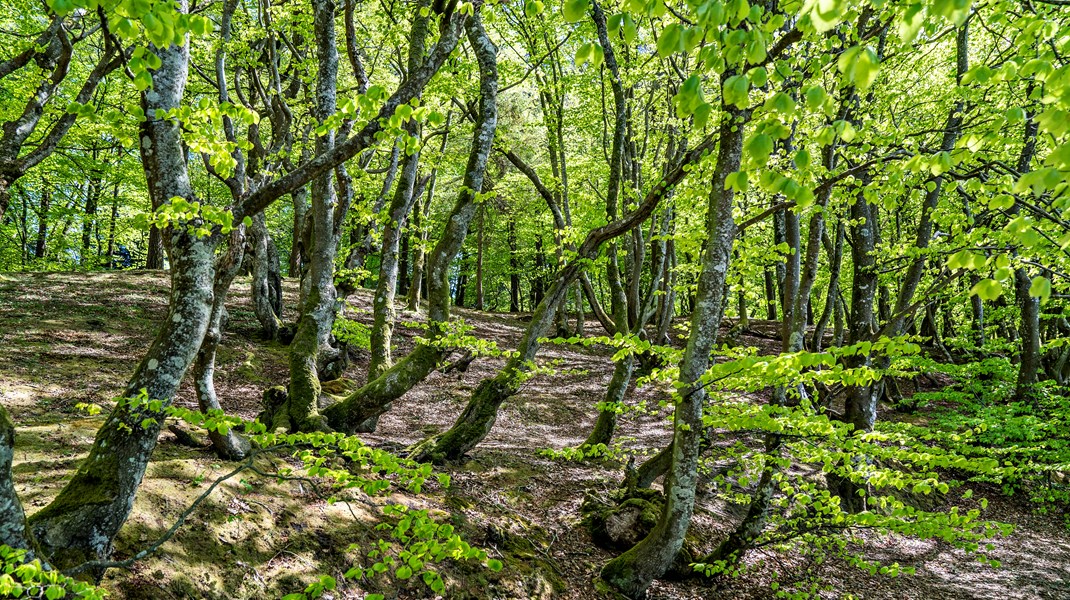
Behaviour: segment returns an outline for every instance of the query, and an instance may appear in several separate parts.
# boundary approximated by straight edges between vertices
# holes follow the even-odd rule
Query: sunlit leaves
[[[575,60],[575,66],[580,67],[589,62],[596,68],[602,65],[604,58],[604,51],[600,44],[592,42],[586,42],[579,47],[576,53]]]
[[[773,139],[767,134],[762,133],[754,136],[746,143],[745,150],[751,159],[760,166],[766,165],[773,150]]]
[[[841,54],[837,64],[840,72],[844,75],[845,79],[854,85],[860,91],[866,91],[875,81],[879,68],[879,60],[875,52],[869,47],[854,46],[848,49]]]
[[[584,18],[589,5],[589,0],[565,0],[562,11],[563,18],[566,22],[573,23],[580,21]]]
[[[723,100],[725,104],[732,105],[742,109],[747,107],[749,103],[750,79],[745,75],[734,75],[725,80],[723,86]]]
[[[1046,303],[1052,294],[1052,288],[1051,281],[1045,277],[1039,276],[1032,279],[1030,287],[1028,291],[1029,295],[1033,297],[1039,298],[1042,303]]]
[[[993,301],[999,298],[1003,292],[1002,284],[998,281],[986,278],[976,283],[970,290],[970,294],[979,296],[982,300]]]

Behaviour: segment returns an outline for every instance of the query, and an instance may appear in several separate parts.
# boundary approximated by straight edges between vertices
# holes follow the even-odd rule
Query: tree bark
[[[652,532],[634,547],[605,565],[600,576],[629,597],[640,597],[653,580],[663,575],[677,556],[690,523],[695,501],[698,465],[703,427],[702,416],[706,390],[698,381],[708,368],[722,314],[722,298],[736,227],[732,217],[734,191],[725,187],[726,176],[740,169],[745,119],[734,109],[722,107],[724,115],[719,129],[719,147],[717,161],[711,184],[706,227],[709,235],[704,249],[691,325],[691,333],[680,368],[680,387],[675,409],[672,459],[665,487],[665,500],[661,516]]]
[[[222,338],[223,328],[226,312],[225,303],[228,291],[234,279],[241,269],[245,243],[244,226],[239,226],[230,234],[228,251],[219,257],[216,262],[212,304],[208,327],[193,366],[193,378],[200,412],[222,411],[214,386],[214,374],[216,353]],[[223,459],[234,460],[243,459],[251,449],[251,443],[233,429],[224,434],[211,429],[208,434],[216,453]]]
[[[288,397],[283,406],[273,415],[269,430],[304,431],[325,429],[325,422],[317,410],[320,392],[319,367],[320,356],[332,353],[329,340],[335,313],[334,260],[338,242],[334,224],[337,195],[331,172],[327,171],[311,181],[311,200],[312,230],[308,279],[309,290],[302,306],[295,337],[290,346],[290,380]],[[316,38],[317,80],[315,92],[314,117],[321,123],[336,112],[338,57],[334,16],[336,6],[333,0],[313,0],[313,18]],[[316,151],[319,156],[328,152],[334,147],[335,133],[333,129],[316,138]]]
[[[486,34],[478,13],[466,22],[467,35],[474,49],[480,67],[480,108],[461,191],[448,218],[441,238],[428,256],[428,315],[431,343],[418,345],[413,352],[340,402],[325,409],[324,414],[333,429],[346,432],[373,430],[378,416],[389,410],[392,402],[425,378],[438,365],[444,349],[434,343],[445,334],[450,311],[449,267],[462,247],[477,207],[475,190],[482,189],[487,165],[497,127],[497,99],[498,77],[496,57],[497,49]]]

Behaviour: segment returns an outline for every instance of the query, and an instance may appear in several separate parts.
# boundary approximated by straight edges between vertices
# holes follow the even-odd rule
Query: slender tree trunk
[[[109,270],[115,267],[114,254],[116,250],[115,245],[115,235],[118,216],[119,183],[117,181],[114,185],[107,245],[107,260],[106,265]]]
[[[209,324],[193,366],[193,379],[198,402],[199,410],[205,413],[222,410],[214,387],[214,375],[216,352],[221,341],[226,313],[225,304],[227,293],[234,279],[240,271],[245,242],[244,226],[240,226],[231,232],[228,251],[219,257],[216,264],[212,305]],[[251,442],[232,429],[226,433],[210,430],[209,437],[217,454],[222,458],[232,460],[239,460],[245,457],[251,449]]]
[[[282,323],[281,288],[281,269],[278,255],[267,229],[265,215],[261,212],[254,216],[248,231],[248,236],[251,253],[247,258],[251,263],[251,295],[256,316],[261,325],[261,332],[265,339],[272,340],[277,339]]]
[[[394,301],[397,288],[401,231],[407,216],[411,210],[414,199],[421,194],[416,185],[420,156],[418,151],[404,158],[398,185],[388,211],[388,219],[383,231],[378,282],[373,300],[373,324],[371,334],[371,359],[369,369],[369,380],[375,379],[392,365],[391,347],[393,327],[396,320]],[[420,0],[414,8],[417,12],[414,17],[409,39],[408,72],[414,72],[423,61],[428,33],[429,17],[419,13],[430,4],[426,0]],[[415,120],[410,120],[405,127],[409,134],[419,137],[421,128]]]
[[[1015,390],[1015,397],[1020,400],[1029,400],[1035,397],[1035,387],[1041,367],[1040,308],[1039,299],[1030,296],[1031,279],[1025,266],[1018,266],[1014,272],[1016,298],[1020,311],[1020,326],[1021,352]],[[1027,115],[1023,144],[1017,165],[1018,172],[1023,175],[1031,170],[1031,166],[1037,143],[1038,123],[1031,110]],[[1020,211],[1020,203],[1016,202],[1009,213],[1012,217]]]
[[[475,308],[480,311],[485,310],[484,283],[484,256],[486,240],[485,237],[485,231],[486,209],[485,204],[481,204],[479,211],[479,219],[477,245],[476,272],[476,293]]]
[[[509,219],[507,227],[507,242],[510,254],[509,256],[510,296],[509,312],[515,313],[521,311],[520,300],[520,277],[519,273],[520,269],[519,256],[516,227],[514,219]]]
[[[51,190],[47,182],[43,182],[42,189],[40,193],[40,205],[38,211],[38,228],[34,254],[34,259],[43,259],[46,254],[46,248],[48,231],[49,215],[51,207]]]
[[[307,248],[303,242],[303,234],[308,208],[308,187],[306,186],[291,194],[294,214],[293,225],[293,238],[288,263],[288,276],[300,279],[307,254]]]
[[[153,225],[149,231],[147,252],[145,266],[146,269],[152,269],[156,270],[163,269],[164,265],[164,257],[165,253],[164,248],[162,232],[159,228]]]

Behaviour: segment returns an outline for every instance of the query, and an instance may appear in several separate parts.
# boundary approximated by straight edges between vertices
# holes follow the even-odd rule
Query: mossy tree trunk
[[[113,410],[99,431],[87,457],[73,477],[53,501],[30,518],[31,527],[50,561],[61,569],[90,560],[108,558],[112,541],[127,518],[157,440],[165,415],[142,404],[121,401]],[[172,283],[170,310],[162,328],[125,389],[123,398],[137,398],[143,389],[149,399],[170,402],[200,347],[209,323],[213,301],[212,257],[216,241],[212,238],[199,238],[178,230],[171,233]],[[156,153],[165,153],[164,136],[156,135]],[[162,54],[185,52],[171,47]],[[158,90],[162,87],[159,69],[156,78]],[[164,59],[163,70],[168,68],[168,59]],[[185,198],[193,198],[187,187]],[[181,148],[173,148],[181,157]]]
[[[324,421],[318,413],[318,401],[321,389],[319,377],[320,354],[330,353],[329,340],[336,310],[336,291],[334,285],[334,262],[338,242],[335,225],[335,208],[337,196],[332,174],[329,170],[311,181],[311,202],[312,228],[309,253],[308,292],[303,304],[294,339],[290,347],[290,380],[288,397],[283,407],[275,413],[269,427],[274,430],[303,431],[324,429]],[[336,111],[338,60],[334,14],[335,6],[333,0],[313,0],[313,12],[318,66],[313,115],[322,123]],[[316,138],[316,152],[321,155],[331,150],[335,141],[335,131],[331,130]]]
[[[740,170],[745,120],[734,108],[722,107],[723,115],[719,130],[719,147],[716,165],[711,183],[707,220],[708,239],[704,249],[691,324],[691,333],[680,368],[680,391],[676,404],[671,464],[665,486],[666,498],[661,516],[655,529],[637,545],[605,565],[600,576],[630,597],[640,597],[653,580],[663,575],[672,564],[683,543],[694,507],[698,465],[703,434],[702,418],[705,388],[698,382],[709,366],[723,310],[724,285],[736,230],[732,215],[734,191],[725,187],[726,176]]]
[[[165,416],[141,403],[121,402],[109,414],[83,464],[54,500],[30,518],[30,526],[52,564],[62,568],[89,560],[109,557],[114,537],[128,517]],[[213,297],[213,254],[219,235],[198,237],[185,228],[169,231],[172,268],[169,313],[152,345],[135,371],[122,396],[135,399],[144,391],[149,399],[170,403],[199,349],[209,323]],[[153,49],[161,60],[161,67],[153,72],[153,87],[141,95],[142,108],[149,118],[140,124],[141,157],[153,205],[164,204],[177,196],[194,202],[179,125],[157,115],[178,107],[182,99],[188,71],[188,44]],[[185,10],[186,2],[179,2],[180,9]]]
[[[392,365],[391,345],[393,329],[396,319],[395,301],[399,272],[399,249],[405,223],[416,199],[421,193],[417,184],[420,156],[418,150],[403,159],[396,190],[388,209],[387,220],[383,228],[378,279],[373,301],[373,323],[371,331],[371,359],[369,369],[369,379],[375,379]],[[414,8],[415,14],[409,36],[408,72],[416,70],[424,59],[428,34],[429,16],[420,14],[428,6],[428,0],[420,0]],[[420,138],[421,127],[416,120],[409,120],[404,127],[410,135]]]
[[[15,429],[5,409],[0,405],[0,545],[6,545],[15,548],[33,551],[36,546],[28,527],[23,507],[15,489],[11,471],[14,452]]]
[[[439,364],[444,349],[435,343],[445,334],[445,325],[450,317],[449,266],[461,249],[478,206],[476,190],[483,188],[486,169],[497,126],[497,50],[487,35],[477,13],[466,24],[466,30],[480,66],[480,108],[461,192],[446,222],[442,236],[427,257],[428,299],[428,317],[431,329],[431,343],[419,345],[413,352],[340,402],[329,407],[323,412],[332,428],[342,431],[367,430],[374,427],[375,419],[390,408],[392,402],[425,378]]]

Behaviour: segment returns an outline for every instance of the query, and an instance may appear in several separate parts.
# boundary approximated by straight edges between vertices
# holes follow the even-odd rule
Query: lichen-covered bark
[[[14,426],[4,408],[0,405],[0,544],[21,549],[32,550],[34,546],[23,508],[15,489],[11,471],[13,456],[15,433]]]
[[[212,306],[209,324],[193,366],[194,385],[200,410],[204,412],[222,409],[214,388],[214,373],[216,352],[222,337],[224,317],[226,313],[225,300],[230,286],[240,270],[244,251],[244,226],[239,226],[230,234],[228,251],[219,257],[216,264]],[[214,450],[222,459],[239,460],[245,457],[251,448],[250,442],[234,430],[223,433],[213,430],[208,432]]]
[[[420,345],[409,355],[339,403],[325,409],[324,414],[333,428],[343,431],[372,428],[374,419],[387,410],[392,402],[425,378],[441,360],[442,348],[435,344],[444,332],[442,327],[449,319],[450,293],[448,276],[450,264],[462,247],[477,207],[475,190],[481,190],[497,126],[497,77],[496,49],[484,30],[480,17],[476,13],[466,24],[467,35],[475,51],[480,69],[480,109],[461,191],[446,223],[442,236],[427,258],[428,304],[431,344]]]
[[[605,565],[600,576],[630,597],[640,597],[652,581],[666,572],[682,546],[694,508],[698,461],[701,452],[703,404],[707,394],[698,381],[708,368],[723,310],[724,285],[736,229],[732,216],[734,190],[725,188],[726,177],[738,170],[741,162],[744,122],[738,112],[725,107],[719,131],[719,146],[717,162],[711,183],[707,220],[708,239],[705,245],[691,325],[691,333],[680,368],[679,380],[682,385],[676,405],[671,464],[665,485],[666,499],[661,517],[653,531],[636,546]]]
[[[310,242],[308,282],[309,290],[302,307],[295,335],[290,347],[290,379],[288,399],[284,407],[274,415],[274,422],[267,425],[272,429],[303,431],[324,429],[324,422],[318,413],[318,401],[321,389],[318,366],[320,354],[329,350],[329,339],[335,316],[334,262],[338,241],[334,224],[337,195],[329,170],[311,181],[311,197],[312,233]],[[318,67],[313,116],[319,121],[324,121],[336,112],[338,59],[334,15],[336,6],[334,0],[313,0],[313,13]],[[333,129],[316,138],[316,154],[323,155],[334,147],[335,133]]]
[[[129,514],[164,420],[164,414],[125,401],[116,406],[100,429],[88,456],[73,477],[53,501],[30,518],[32,530],[52,563],[62,568],[93,559],[106,559],[110,553],[112,541]],[[124,398],[135,398],[144,389],[148,398],[170,402],[200,347],[208,326],[213,300],[212,254],[215,241],[210,238],[195,238],[182,230],[172,232],[172,285],[170,309],[162,328],[125,389]]]
[[[53,564],[62,567],[97,558],[105,558],[110,554],[112,541],[129,514],[162,425],[163,415],[137,403],[122,402],[108,415],[87,457],[73,477],[50,504],[29,518],[33,532]],[[172,267],[169,312],[157,336],[126,387],[124,398],[136,398],[143,390],[149,399],[170,402],[200,347],[209,323],[213,296],[213,256],[218,236],[196,237],[183,227],[169,232]],[[175,197],[194,200],[178,123],[157,117],[159,112],[176,108],[182,100],[188,69],[188,44],[153,49],[161,59],[161,67],[153,72],[153,87],[142,93],[142,106],[148,118],[140,125],[141,156],[151,197],[166,202]]]

